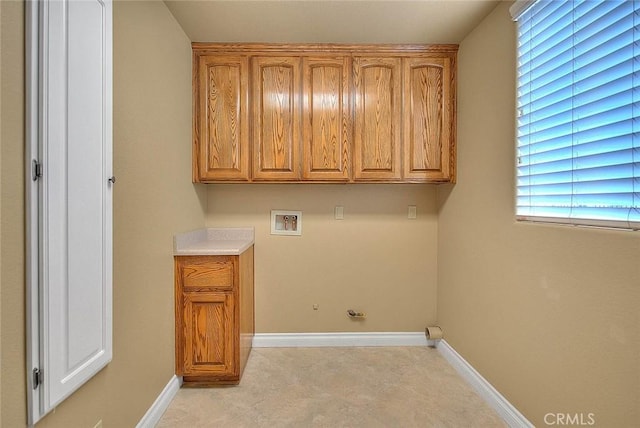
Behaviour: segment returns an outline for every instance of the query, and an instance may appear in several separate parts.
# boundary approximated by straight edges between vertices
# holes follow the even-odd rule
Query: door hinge
[[[42,371],[38,368],[34,368],[33,371],[33,389],[37,389],[40,384],[42,384],[43,380],[43,376]]]
[[[41,163],[34,159],[33,161],[32,159],[32,177],[33,181],[37,181],[41,176],[42,178],[42,163]]]

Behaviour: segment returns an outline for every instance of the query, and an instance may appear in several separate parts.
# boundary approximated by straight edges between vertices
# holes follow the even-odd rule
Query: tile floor
[[[343,348],[253,348],[240,386],[213,388],[181,388],[158,424],[157,428],[206,427],[332,427],[465,427],[506,427],[505,423],[469,386],[433,347],[369,347]]]

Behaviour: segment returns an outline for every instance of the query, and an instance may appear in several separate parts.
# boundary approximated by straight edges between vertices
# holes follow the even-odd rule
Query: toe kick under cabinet
[[[176,374],[183,377],[184,386],[204,386],[239,383],[250,352],[254,333],[254,283],[253,270],[254,264],[253,245],[238,255],[197,255],[175,256],[176,366]]]

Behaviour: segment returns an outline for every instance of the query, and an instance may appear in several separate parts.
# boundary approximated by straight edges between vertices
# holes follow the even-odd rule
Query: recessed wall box
[[[271,235],[302,235],[302,211],[272,210],[271,213]]]

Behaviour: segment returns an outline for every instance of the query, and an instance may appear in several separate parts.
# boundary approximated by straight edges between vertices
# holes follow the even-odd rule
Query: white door
[[[34,312],[36,299],[38,311],[30,316],[29,388],[32,392],[30,416],[32,424],[60,403],[108,363],[112,356],[111,320],[112,302],[112,190],[115,180],[112,176],[112,15],[110,0],[43,0],[29,4],[30,70],[29,116],[30,149],[29,167],[30,257],[28,312]]]

